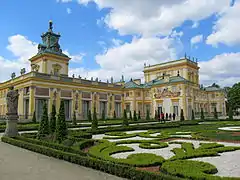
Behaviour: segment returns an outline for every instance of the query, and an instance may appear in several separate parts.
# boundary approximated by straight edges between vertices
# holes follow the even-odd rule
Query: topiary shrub
[[[230,120],[233,120],[233,112],[231,104],[229,107],[228,115]]]
[[[102,116],[101,119],[104,120],[105,120],[105,110],[103,108],[102,112]]]
[[[134,113],[133,120],[136,121],[137,121],[137,117],[136,112],[134,109]]]
[[[204,120],[205,119],[204,115],[203,108],[201,108],[201,120]]]
[[[36,115],[35,110],[33,114],[32,121],[34,123],[36,123]]]
[[[217,110],[215,106],[214,109],[214,119],[216,119],[217,121],[218,117]]]
[[[181,109],[180,117],[180,121],[184,121],[185,120],[184,115],[183,109]]]
[[[130,110],[130,112],[129,119],[132,120],[132,114]]]
[[[73,115],[72,124],[75,125],[77,125],[76,118],[76,112],[74,110]]]
[[[88,110],[88,121],[90,121],[91,123],[92,119],[91,110]]]
[[[150,114],[149,110],[147,110],[146,119],[146,120],[150,120]]]
[[[91,126],[92,130],[96,130],[98,127],[98,123],[96,111],[96,107],[94,107],[93,117],[92,124]]]
[[[116,111],[114,110],[113,118],[116,119]]]
[[[65,117],[64,101],[61,101],[59,112],[57,120],[56,129],[56,139],[58,142],[62,142],[65,138],[66,139],[68,133],[67,128]]]
[[[155,112],[155,120],[158,120],[158,113],[156,109]]]
[[[141,114],[139,109],[138,116],[138,120],[142,119],[141,118]]]
[[[126,109],[124,109],[124,113],[123,122],[123,126],[128,126],[129,125],[127,115]]]
[[[192,113],[191,120],[195,120],[194,111],[192,108]]]
[[[52,110],[50,120],[50,132],[53,133],[56,131],[56,109],[54,104],[52,104]]]
[[[48,115],[47,104],[45,103],[43,107],[43,113],[40,123],[38,133],[38,138],[41,138],[49,134],[50,133],[49,126]]]
[[[127,113],[125,108],[124,110],[123,117],[123,121],[125,119],[129,119],[127,117]]]

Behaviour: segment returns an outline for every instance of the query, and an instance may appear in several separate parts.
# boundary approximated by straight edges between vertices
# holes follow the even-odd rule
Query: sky
[[[98,77],[100,80],[105,81],[113,77],[115,81],[119,81],[123,73],[126,81],[132,78],[139,78],[143,79],[143,73],[144,63],[152,65],[184,57],[185,53],[191,58],[197,58],[200,69],[200,83],[206,86],[216,83],[223,87],[232,85],[240,80],[240,0],[136,0],[23,0],[19,1],[13,0],[0,0],[0,21],[1,25],[0,32],[0,82],[8,80],[14,71],[18,76],[21,68],[26,68],[28,73],[30,70],[29,61],[28,59],[37,53],[37,45],[42,42],[40,35],[48,30],[48,24],[49,20],[53,21],[54,32],[61,32],[60,44],[65,54],[72,58],[69,65],[69,76],[74,75],[89,79]]]

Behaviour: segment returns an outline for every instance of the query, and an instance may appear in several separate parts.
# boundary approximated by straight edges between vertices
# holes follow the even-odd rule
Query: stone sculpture
[[[14,137],[18,135],[17,125],[18,117],[18,95],[19,97],[18,91],[13,89],[13,87],[11,87],[8,92],[7,95],[6,99],[7,103],[7,108],[8,112],[6,114],[6,125],[5,134],[3,135],[10,137]]]

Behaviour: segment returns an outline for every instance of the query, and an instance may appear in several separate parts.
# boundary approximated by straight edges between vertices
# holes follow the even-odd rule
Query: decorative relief
[[[33,72],[34,71],[38,72],[40,67],[39,65],[35,64],[31,64],[31,68]]]
[[[36,89],[35,94],[41,96],[49,96],[49,88],[44,88],[36,87]]]
[[[154,97],[158,99],[167,97],[172,98],[172,97],[176,97],[180,96],[181,93],[179,92],[173,92],[169,90],[167,89],[169,88],[165,88],[164,90],[154,94]]]
[[[67,90],[61,90],[61,97],[67,97],[71,98],[72,96],[72,92]]]

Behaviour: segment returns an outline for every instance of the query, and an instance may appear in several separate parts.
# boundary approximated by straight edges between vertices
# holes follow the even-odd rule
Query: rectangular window
[[[176,106],[173,106],[173,114],[174,112],[177,117],[178,115],[178,106],[174,105]]]

